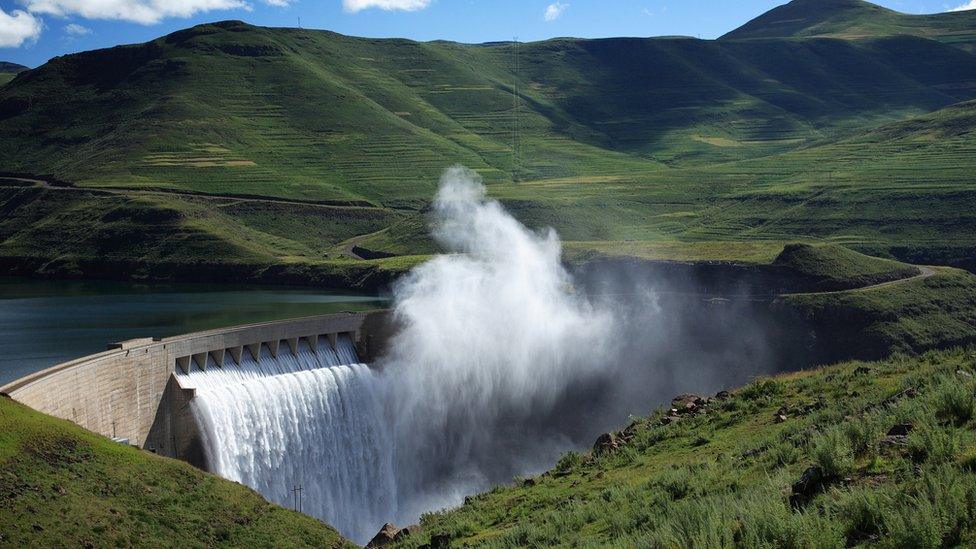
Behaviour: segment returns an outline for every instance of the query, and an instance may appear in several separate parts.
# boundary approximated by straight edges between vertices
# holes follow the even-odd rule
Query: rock
[[[527,478],[523,480],[522,486],[525,487],[532,487],[536,485],[538,481],[534,478]]]
[[[887,436],[908,436],[913,429],[914,429],[914,425],[910,422],[905,422],[894,426],[887,432]]]
[[[411,525],[404,528],[400,529],[394,537],[394,541],[398,542],[409,536],[417,534],[421,532],[421,526],[414,524],[416,525]]]
[[[719,392],[715,395],[715,399],[722,401],[727,400],[731,398],[731,395],[729,391],[724,390]]]
[[[598,438],[594,445],[593,451],[596,455],[612,452],[618,449],[620,445],[619,441],[614,433],[605,433]]]
[[[776,414],[774,417],[774,422],[778,424],[786,422],[789,418],[784,414]]]
[[[367,549],[386,547],[394,542],[401,529],[390,523],[386,523],[370,541],[366,546]]]
[[[866,375],[871,373],[872,371],[871,369],[863,366],[859,366],[861,367],[856,368],[853,373],[855,376]]]
[[[819,467],[814,466],[809,468],[802,474],[800,479],[792,485],[792,494],[790,498],[791,505],[795,507],[800,507],[804,505],[818,493],[823,489],[825,480],[823,470]]]
[[[706,404],[706,401],[701,396],[693,394],[683,394],[672,399],[672,408],[680,412],[683,411],[694,410]]]
[[[682,419],[678,416],[673,414],[672,415],[666,416],[661,419],[661,425],[668,425],[679,421]]]
[[[956,372],[959,376],[967,378],[972,378],[973,374],[967,371],[960,369]]]
[[[451,537],[447,534],[436,534],[431,537],[431,540],[429,545],[430,549],[449,549],[451,545]]]

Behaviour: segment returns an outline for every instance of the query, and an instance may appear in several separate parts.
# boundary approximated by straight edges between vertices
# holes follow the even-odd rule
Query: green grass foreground
[[[448,534],[454,546],[512,547],[539,546],[588,547],[844,547],[874,545],[885,547],[937,547],[970,546],[976,542],[976,354],[972,348],[932,352],[913,358],[898,356],[876,363],[848,363],[807,372],[760,379],[730,395],[711,399],[696,412],[669,419],[672,413],[661,409],[615,434],[620,447],[592,453],[569,453],[549,473],[471,497],[460,509],[428,514],[422,519],[423,533],[407,539],[400,546],[416,547],[433,535]],[[796,486],[806,473],[807,488]]]
[[[84,430],[71,423],[42,415],[5,397],[0,397],[0,545],[15,547],[278,547],[295,546],[318,547],[351,547],[334,529],[319,521],[269,503],[251,489],[202,472],[185,463],[160,457],[117,443]]]

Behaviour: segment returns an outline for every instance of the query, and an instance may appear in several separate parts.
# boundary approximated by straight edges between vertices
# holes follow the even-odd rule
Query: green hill
[[[794,0],[762,15],[722,37],[724,39],[797,38],[827,37],[845,39],[862,39],[882,36],[909,35],[933,39],[955,46],[970,52],[976,52],[976,11],[951,12],[928,15],[913,15],[900,13],[862,0]]]
[[[27,70],[29,68],[15,63],[0,61],[0,87],[12,80],[19,73]]]
[[[137,449],[124,446],[84,430],[71,423],[39,414],[5,397],[0,399],[0,545],[26,547],[97,547],[110,546],[143,547],[252,547],[288,546],[351,547],[332,528],[312,518],[270,504],[257,493],[241,485],[202,472],[185,463],[159,457]]]
[[[976,68],[970,55],[929,40],[901,36],[860,42],[825,41],[713,42],[684,39],[555,40],[522,46],[520,75],[512,74],[512,46],[505,43],[479,46],[352,38],[323,31],[257,28],[235,21],[195,27],[147,43],[56,58],[0,91],[0,170],[44,174],[86,185],[177,188],[197,191],[394,204],[407,199],[426,199],[443,166],[459,162],[481,171],[491,183],[512,180],[512,86],[517,77],[522,86],[520,179],[602,176],[769,154],[851,129],[920,114],[976,96]]]
[[[936,39],[878,32],[868,38],[660,39],[553,40],[520,45],[520,74],[513,74],[513,44],[472,45],[354,38],[323,31],[258,28],[235,21],[190,28],[147,43],[59,57],[0,88],[0,209],[0,271],[52,275],[213,279],[222,271],[253,279],[367,285],[383,281],[436,249],[427,236],[425,209],[444,167],[461,162],[483,174],[491,193],[530,227],[555,226],[575,257],[597,252],[672,259],[771,260],[790,242],[830,243],[900,260],[976,268],[976,217],[966,205],[974,199],[970,176],[976,168],[970,113],[976,93],[975,57]],[[887,12],[863,3],[849,2],[831,21]],[[513,164],[514,85],[520,86],[518,167]],[[951,20],[974,29],[965,14],[949,14]],[[795,2],[781,9],[811,9],[811,3]]]
[[[600,546],[633,547],[938,547],[972,546],[976,540],[976,438],[972,429],[976,423],[976,351],[959,349],[912,358],[898,357],[878,363],[847,363],[814,371],[757,380],[743,389],[696,401],[694,396],[674,402],[679,412],[660,410],[600,439],[592,452],[567,454],[552,471],[468,498],[462,508],[427,514],[422,520],[422,531],[399,542],[400,547],[417,547],[433,538],[449,539],[452,547]]]

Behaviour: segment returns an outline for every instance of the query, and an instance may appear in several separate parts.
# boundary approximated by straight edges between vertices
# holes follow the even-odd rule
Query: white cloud
[[[80,36],[87,35],[92,33],[91,29],[75,23],[70,23],[64,27],[65,32],[69,35],[74,36]]]
[[[398,10],[403,11],[415,11],[427,8],[430,4],[432,0],[343,0],[343,6],[346,12],[354,13],[371,8],[376,8],[388,11]]]
[[[170,17],[186,18],[196,14],[216,10],[239,9],[249,9],[249,4],[244,0],[19,0],[32,14],[47,14],[61,17],[78,16],[88,19],[101,19],[129,21],[144,24],[153,24]],[[287,4],[288,0],[264,0],[267,4],[280,6]]]
[[[976,0],[969,0],[967,3],[952,9],[947,11],[954,12],[972,10],[976,10]]]
[[[13,10],[8,14],[0,8],[0,47],[18,47],[25,43],[35,41],[41,34],[43,25],[41,19],[35,17],[31,14],[21,10]]]
[[[554,21],[560,17],[569,6],[569,4],[564,3],[560,2],[556,2],[547,6],[544,16],[545,21],[550,22]]]

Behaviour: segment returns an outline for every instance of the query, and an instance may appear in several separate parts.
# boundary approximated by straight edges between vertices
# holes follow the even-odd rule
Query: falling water
[[[302,511],[331,524],[352,540],[368,540],[385,521],[395,515],[397,495],[393,459],[393,438],[382,416],[382,388],[375,374],[358,360],[353,343],[346,337],[340,337],[335,351],[323,338],[313,351],[303,340],[294,354],[284,347],[275,358],[264,345],[257,360],[245,351],[238,366],[230,361],[221,368],[210,357],[207,369],[179,375],[182,386],[197,389],[193,410],[201,424],[211,471],[251,487],[272,501],[292,508],[300,495],[292,490],[299,485]]]

